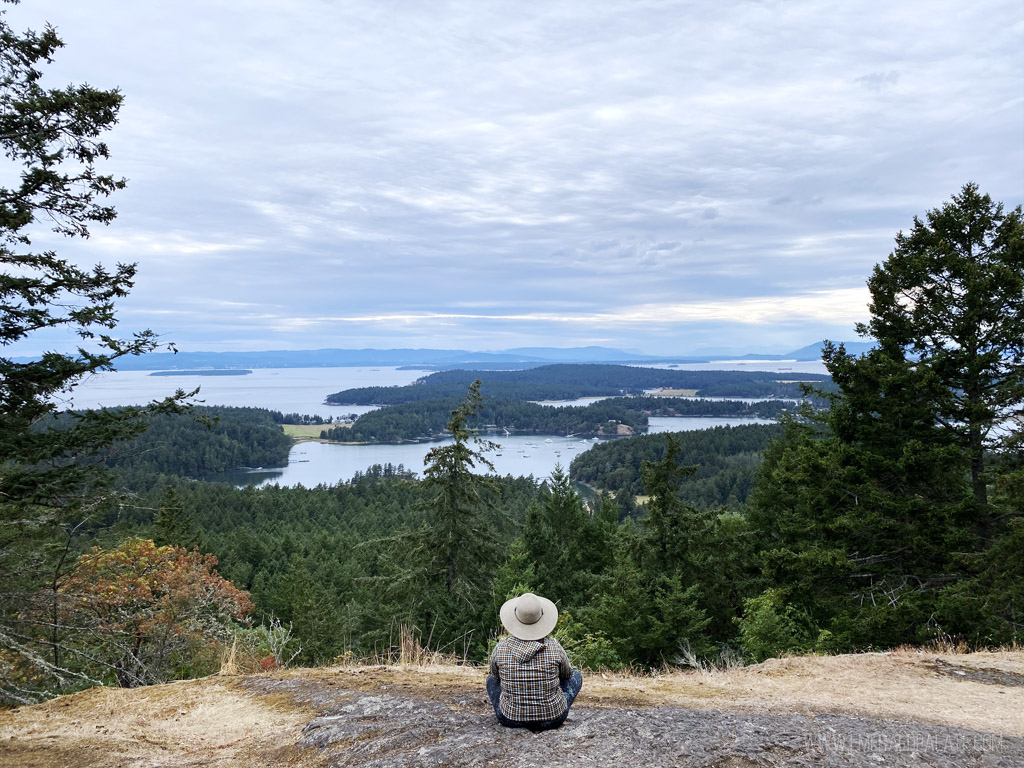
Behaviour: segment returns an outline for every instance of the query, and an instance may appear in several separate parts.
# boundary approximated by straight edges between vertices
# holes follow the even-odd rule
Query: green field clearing
[[[338,426],[348,427],[348,424],[303,425],[284,424],[282,427],[286,435],[295,438],[314,438],[319,439],[322,431]]]

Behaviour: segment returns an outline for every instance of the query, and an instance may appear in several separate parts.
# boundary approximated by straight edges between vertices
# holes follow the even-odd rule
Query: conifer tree
[[[620,528],[614,566],[607,573],[603,593],[597,600],[592,613],[594,627],[607,633],[620,657],[650,664],[672,661],[684,650],[703,656],[712,651],[708,628],[712,621],[705,607],[717,576],[707,566],[714,546],[715,514],[708,510],[698,510],[678,499],[679,486],[683,479],[694,474],[696,467],[679,465],[680,444],[669,434],[664,457],[658,462],[645,461],[642,467],[645,490],[651,497],[647,505],[647,513],[638,526],[627,525]]]
[[[987,504],[986,450],[998,449],[1006,433],[995,428],[1007,418],[1024,414],[1024,221],[1021,206],[1005,213],[1003,205],[980,193],[977,184],[969,183],[941,207],[927,212],[924,220],[915,217],[911,231],[896,235],[896,248],[886,261],[876,266],[868,283],[872,298],[870,322],[858,326],[858,332],[879,341],[879,354],[920,375],[928,389],[919,393],[919,399],[928,398],[933,420],[970,457],[971,489],[979,506]],[[834,349],[826,359],[835,376],[857,363]]]
[[[671,435],[667,435],[665,456],[658,462],[645,461],[642,466],[641,475],[646,493],[651,496],[643,523],[650,533],[658,566],[663,569],[678,565],[679,557],[685,554],[679,551],[679,546],[690,532],[683,526],[683,518],[693,511],[677,497],[679,483],[696,472],[697,466],[680,466],[678,462],[681,450],[679,442]]]
[[[342,634],[338,606],[319,576],[311,572],[305,560],[296,559],[292,563],[282,583],[282,596],[287,604],[287,620],[301,648],[298,659],[308,665],[327,663],[341,651]]]
[[[535,567],[523,537],[518,537],[512,541],[508,548],[506,559],[497,570],[491,585],[492,597],[491,613],[496,631],[500,609],[506,600],[516,597],[526,592],[537,592]]]
[[[167,486],[160,507],[154,517],[154,533],[153,540],[157,546],[175,545],[189,550],[198,545],[200,538],[191,514],[185,507],[181,498],[172,486]]]
[[[463,403],[453,410],[447,426],[453,442],[427,452],[422,486],[428,519],[423,529],[409,539],[414,551],[401,568],[416,583],[417,627],[431,647],[463,655],[469,652],[471,646],[480,653],[493,617],[486,614],[490,601],[489,589],[500,560],[494,522],[496,487],[492,479],[477,473],[474,469],[494,470],[485,453],[495,444],[478,437],[471,423],[481,407],[480,380],[470,385]]]
[[[75,677],[62,661],[59,644],[68,629],[55,620],[64,570],[75,560],[68,557],[70,543],[109,498],[110,482],[103,463],[108,446],[141,433],[150,410],[177,411],[185,394],[149,408],[67,412],[57,419],[65,395],[87,374],[111,370],[117,358],[149,352],[159,345],[154,333],[143,330],[126,339],[113,335],[117,324],[115,301],[129,293],[135,277],[135,264],[119,264],[111,272],[100,265],[86,270],[48,250],[33,248],[33,240],[45,227],[68,238],[88,238],[91,226],[110,224],[116,213],[104,198],[125,185],[124,180],[97,170],[110,153],[101,136],[115,124],[122,97],[118,91],[77,86],[49,90],[42,85],[43,70],[63,44],[52,27],[19,35],[9,27],[0,9],[0,147],[8,163],[0,198],[0,348],[36,338],[58,328],[77,334],[81,343],[75,354],[48,352],[28,361],[0,355],[0,650],[3,658],[25,672],[16,678],[0,669],[0,694],[19,702],[33,699],[36,687],[58,688]]]
[[[483,453],[494,447],[492,443],[477,437],[469,423],[481,407],[480,381],[476,380],[471,386],[462,404],[452,412],[447,428],[454,442],[450,445],[434,448],[425,455],[424,483],[437,557],[443,569],[445,588],[449,594],[460,593],[467,598],[487,582],[490,575],[483,569],[493,554],[494,538],[493,529],[483,512],[490,503],[488,496],[494,490],[490,481],[472,471],[479,465],[493,471],[493,465]]]
[[[766,454],[749,516],[758,536],[766,583],[781,612],[810,617],[817,630],[826,630],[833,648],[846,649],[926,640],[941,620],[951,622],[962,636],[975,636],[960,599],[988,549],[996,559],[1007,551],[1001,544],[1024,501],[990,503],[991,464],[1009,465],[1019,433],[1024,391],[1024,235],[1020,206],[1008,213],[971,183],[896,239],[896,248],[869,278],[871,320],[857,329],[875,339],[879,346],[859,357],[826,343],[823,357],[840,391],[830,396],[831,408],[815,417],[816,426],[791,422],[784,439]]]
[[[895,249],[885,262],[876,266],[867,284],[872,296],[870,322],[858,325],[858,333],[875,338],[879,347],[858,359],[829,344],[824,359],[843,394],[853,438],[890,445],[890,464],[897,463],[891,447],[902,445],[917,452],[914,477],[920,493],[929,498],[931,489],[946,487],[963,462],[967,462],[973,503],[960,508],[957,523],[971,527],[981,546],[989,546],[1000,533],[1000,513],[989,501],[992,462],[1013,451],[1024,414],[1024,219],[1020,205],[1008,212],[969,182],[949,201],[914,220],[910,233],[897,233]]]
[[[536,570],[537,585],[544,595],[555,601],[562,608],[569,606],[581,607],[587,604],[597,584],[597,575],[610,564],[618,512],[606,498],[598,504],[596,515],[586,508],[568,475],[557,464],[550,478],[541,488],[546,494],[528,509],[523,534],[523,539]]]

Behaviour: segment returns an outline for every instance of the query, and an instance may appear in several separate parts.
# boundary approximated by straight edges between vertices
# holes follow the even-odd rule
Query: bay
[[[451,439],[427,443],[348,445],[309,442],[297,444],[290,450],[288,467],[219,473],[204,479],[215,481],[257,486],[272,485],[313,487],[320,484],[330,485],[345,482],[374,464],[391,464],[421,474],[425,455],[433,447],[451,444]],[[556,436],[486,435],[487,439],[497,443],[501,447],[486,454],[498,475],[531,476],[538,480],[549,477],[557,464],[567,471],[573,458],[603,440],[569,438]],[[767,424],[773,421],[756,418],[673,417],[652,417],[649,421],[649,433],[685,431],[744,424]]]
[[[400,370],[396,367],[254,369],[249,375],[222,377],[196,376],[152,377],[145,371],[118,371],[93,376],[73,390],[73,408],[90,408],[143,404],[172,394],[178,388],[189,390],[200,387],[198,399],[209,405],[264,408],[289,413],[328,416],[371,411],[375,406],[334,406],[323,403],[328,394],[356,386],[403,386],[430,372],[421,370]],[[451,440],[427,443],[346,445],[305,442],[292,446],[287,467],[219,473],[204,479],[258,487],[271,484],[308,487],[345,482],[376,464],[403,465],[408,470],[421,474],[425,454],[435,446],[450,444]],[[573,457],[595,445],[597,441],[562,437],[493,435],[489,437],[502,447],[488,455],[499,475],[549,477],[557,464],[567,470]],[[759,418],[651,417],[648,432],[688,431],[729,425],[771,423]],[[581,402],[545,402],[552,406],[589,403],[602,398],[586,398]]]

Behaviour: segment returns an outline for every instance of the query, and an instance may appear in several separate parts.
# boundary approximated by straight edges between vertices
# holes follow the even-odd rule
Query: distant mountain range
[[[544,347],[528,347],[486,352],[433,349],[358,349],[280,350],[263,351],[154,353],[135,358],[123,358],[116,363],[119,370],[158,370],[254,368],[337,367],[362,366],[399,366],[435,369],[471,366],[498,369],[529,367],[554,363],[707,363],[719,360],[780,360],[811,361],[820,359],[822,343],[818,342],[784,354],[742,353],[665,356],[646,355],[612,348],[596,346],[566,348]],[[873,344],[862,342],[844,342],[848,351],[859,354],[871,348]]]

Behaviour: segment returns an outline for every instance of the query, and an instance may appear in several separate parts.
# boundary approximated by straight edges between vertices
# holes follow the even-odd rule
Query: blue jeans
[[[500,708],[500,702],[501,686],[499,680],[491,675],[487,676],[486,682],[487,692],[498,720],[504,727],[521,728],[527,728],[533,731],[545,730],[559,727],[567,719],[568,711],[582,687],[583,680],[579,670],[574,670],[570,678],[560,681],[559,685],[566,698],[567,709],[565,713],[559,717],[552,720],[540,721],[515,721],[505,717]]]

